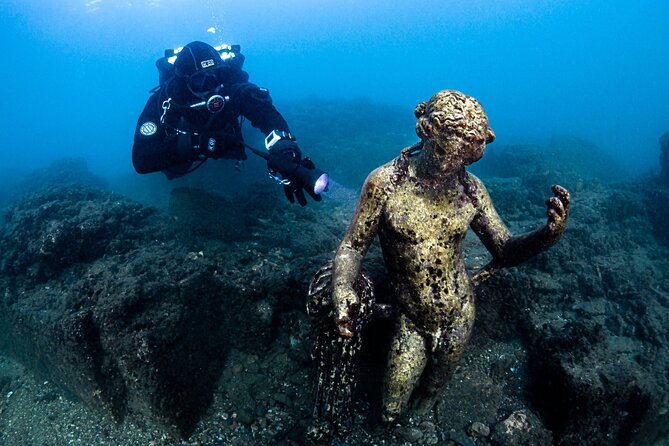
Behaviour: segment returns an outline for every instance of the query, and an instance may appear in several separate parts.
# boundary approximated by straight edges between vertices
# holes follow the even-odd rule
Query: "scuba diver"
[[[135,132],[132,159],[135,170],[141,174],[161,171],[170,179],[177,178],[193,171],[210,158],[234,159],[238,162],[246,159],[246,148],[267,160],[270,176],[283,184],[286,196],[292,204],[296,199],[302,206],[306,206],[305,190],[316,202],[321,200],[320,194],[328,187],[328,174],[316,168],[310,158],[302,158],[301,152],[285,120],[274,106],[268,90],[249,82],[249,74],[241,69],[244,61],[238,45],[214,47],[204,42],[194,41],[179,49],[165,51],[165,56],[156,62],[159,73],[160,85],[154,89],[138,120]],[[247,119],[265,135],[265,152],[245,145],[241,130],[242,119]]]

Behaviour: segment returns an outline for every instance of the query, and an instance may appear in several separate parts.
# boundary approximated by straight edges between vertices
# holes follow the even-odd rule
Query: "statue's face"
[[[478,161],[483,155],[486,144],[493,141],[495,136],[493,131],[488,126],[487,115],[477,100],[456,91],[444,90],[433,96],[430,101],[418,104],[415,111],[418,121],[416,125],[417,134],[424,142],[424,151],[426,158],[437,166],[439,170],[446,172],[458,169],[465,165]]]
[[[424,150],[429,159],[439,166],[439,170],[448,171],[462,167],[462,166],[471,164],[477,161],[483,156],[486,144],[485,140],[479,139],[466,139],[457,135],[449,135],[448,137],[432,138],[428,139],[424,145]]]

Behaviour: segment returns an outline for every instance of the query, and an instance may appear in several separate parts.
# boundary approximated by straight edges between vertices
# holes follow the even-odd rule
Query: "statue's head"
[[[442,90],[434,95],[428,102],[422,102],[417,105],[414,112],[417,118],[416,131],[419,137],[423,140],[425,153],[431,160],[440,164],[443,169],[450,169],[473,163],[482,157],[486,144],[495,140],[495,134],[488,126],[488,118],[481,104],[474,98],[453,90]]]

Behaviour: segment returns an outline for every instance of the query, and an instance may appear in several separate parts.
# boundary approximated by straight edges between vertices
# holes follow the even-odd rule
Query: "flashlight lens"
[[[327,173],[323,173],[323,174],[319,176],[314,185],[314,192],[315,194],[319,194],[327,190],[327,189],[329,182],[329,177]]]

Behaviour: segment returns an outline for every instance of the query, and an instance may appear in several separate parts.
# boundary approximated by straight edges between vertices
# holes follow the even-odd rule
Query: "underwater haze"
[[[130,155],[135,124],[148,96],[148,90],[157,84],[155,61],[168,48],[181,46],[192,40],[240,44],[252,82],[269,88],[277,105],[309,97],[332,98],[365,98],[406,109],[406,130],[412,131],[414,105],[442,89],[456,89],[479,99],[487,111],[499,145],[544,142],[555,136],[570,135],[586,139],[614,156],[634,174],[657,171],[658,138],[669,126],[669,27],[669,3],[662,1],[621,1],[475,0],[403,2],[397,1],[228,1],[6,0],[0,3],[3,56],[0,87],[5,109],[0,126],[2,137],[3,175],[39,167],[61,157],[84,156],[94,173],[104,176],[132,171]],[[298,137],[308,129],[292,128]]]

